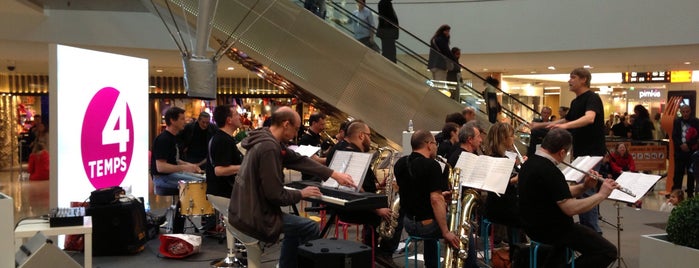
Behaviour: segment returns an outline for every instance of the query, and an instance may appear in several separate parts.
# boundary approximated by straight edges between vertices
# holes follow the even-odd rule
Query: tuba
[[[388,174],[385,181],[385,187],[383,191],[379,190],[379,193],[387,194],[388,206],[391,210],[391,214],[389,220],[383,219],[382,220],[377,230],[379,237],[379,243],[382,238],[389,239],[393,237],[395,233],[395,229],[398,225],[398,221],[400,205],[400,198],[394,186],[396,182],[392,169],[397,153],[395,150],[387,147],[382,147],[378,149],[378,156],[374,163],[373,170],[375,172],[383,166],[382,163],[386,163],[384,167],[388,169]]]
[[[463,194],[463,198],[460,198],[462,192],[462,188],[460,180],[460,168],[452,168],[447,164],[449,171],[449,181],[451,189],[451,201],[449,207],[450,217],[449,227],[450,231],[456,234],[460,242],[457,249],[448,246],[446,252],[445,263],[445,267],[452,268],[463,267],[465,261],[468,256],[468,250],[469,242],[472,237],[471,232],[473,228],[472,217],[473,213],[478,205],[479,200],[479,196],[478,192],[472,189],[466,190]]]

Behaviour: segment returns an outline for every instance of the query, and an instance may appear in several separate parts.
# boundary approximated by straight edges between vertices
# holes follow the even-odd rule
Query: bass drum
[[[206,182],[192,181],[179,181],[179,198],[181,206],[180,211],[181,215],[188,216],[211,215],[215,213],[213,207],[206,197],[206,190],[207,186]]]

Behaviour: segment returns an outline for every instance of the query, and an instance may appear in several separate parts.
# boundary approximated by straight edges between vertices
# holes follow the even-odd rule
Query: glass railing
[[[397,53],[396,64],[417,79],[425,81],[426,86],[439,91],[462,104],[472,107],[481,113],[487,115],[487,110],[483,95],[485,87],[485,79],[464,66],[456,62],[461,68],[461,79],[457,82],[432,80],[432,74],[427,68],[428,59],[423,56],[430,54],[431,47],[428,42],[401,27],[397,26],[399,33],[399,37],[396,41],[396,47]],[[325,6],[314,10],[309,10],[329,24],[350,36],[354,36],[354,23],[358,22],[362,27],[371,29],[375,34],[377,30],[376,26],[380,18],[377,11],[368,6],[364,7],[372,13],[374,23],[371,25],[355,16],[352,12],[357,9],[356,1],[343,0],[341,1],[325,1]],[[518,98],[507,93],[496,87],[497,95],[502,107],[502,117],[513,124],[518,131],[529,132],[524,125],[532,119],[541,115],[529,105],[522,102]],[[311,1],[318,2],[315,0],[295,0],[293,1],[303,8],[305,1]],[[374,40],[381,48],[381,39],[375,36]]]

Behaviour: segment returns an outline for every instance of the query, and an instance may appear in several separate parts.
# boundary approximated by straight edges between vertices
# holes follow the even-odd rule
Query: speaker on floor
[[[50,267],[73,268],[83,267],[54,244],[53,241],[47,238],[40,232],[38,233],[21,246],[15,255],[15,267],[28,268]]]
[[[316,239],[308,242],[299,246],[298,255],[298,267],[343,267],[347,268],[352,267],[371,267],[372,262],[371,255],[371,247],[354,241],[330,239]]]
[[[103,205],[90,205],[86,210],[86,215],[92,216],[93,231],[92,235],[93,241],[93,256],[107,256],[128,255],[135,254],[142,251],[146,242],[146,217],[143,203],[136,199],[128,198],[120,198],[119,202]]]

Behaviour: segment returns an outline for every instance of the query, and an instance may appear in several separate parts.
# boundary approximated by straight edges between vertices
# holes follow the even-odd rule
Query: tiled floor
[[[12,197],[14,202],[14,217],[15,223],[23,218],[43,215],[49,212],[49,181],[29,181],[20,179],[19,170],[0,170],[0,191]],[[133,257],[99,257],[94,259],[95,267],[121,267],[147,265],[154,267],[190,267],[202,267],[216,256],[225,256],[225,244],[219,244],[215,239],[205,239],[203,250],[214,251],[204,260],[187,262],[168,260],[157,257],[157,251],[158,243],[156,239],[150,241],[145,252]],[[643,211],[650,211],[657,210],[666,198],[659,193],[664,190],[665,180],[661,179],[656,185],[655,189],[643,198]],[[164,198],[150,194],[151,207],[154,212],[164,211],[169,201]],[[263,267],[273,267],[278,257],[278,247],[266,251]],[[612,202],[607,201],[602,212],[604,218],[613,224],[616,220],[616,216],[612,207]],[[604,228],[606,237],[611,241],[616,241],[616,233],[609,224],[600,223]],[[629,252],[628,250],[624,253],[632,256],[626,256],[626,262],[637,263],[638,252]],[[650,219],[644,222],[662,222],[665,214],[660,214],[659,218]],[[396,261],[399,265],[403,264],[402,255],[394,255]],[[630,213],[632,218],[634,209],[623,209],[625,214]],[[288,176],[292,177],[299,176],[296,172],[288,172]],[[638,234],[624,234],[630,236],[632,241]],[[662,229],[657,231],[661,233]]]

